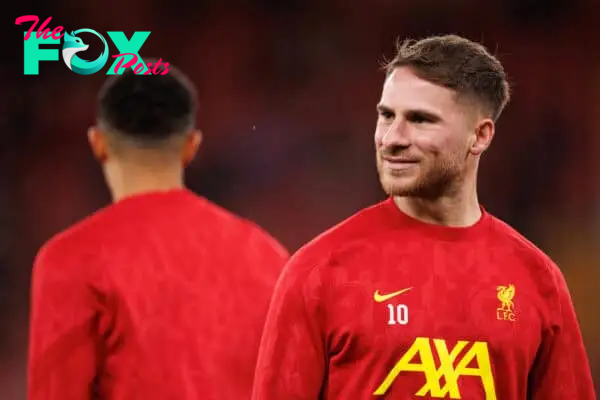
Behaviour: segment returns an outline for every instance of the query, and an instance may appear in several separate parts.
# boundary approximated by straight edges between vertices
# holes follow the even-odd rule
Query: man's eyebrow
[[[391,108],[380,103],[381,104],[378,104],[376,108],[378,112],[383,113],[383,112],[394,113],[394,112]]]
[[[404,113],[407,118],[414,118],[416,117],[427,120],[431,122],[437,122],[443,119],[442,118],[439,114],[428,110],[422,109],[411,109],[413,110],[408,110]]]

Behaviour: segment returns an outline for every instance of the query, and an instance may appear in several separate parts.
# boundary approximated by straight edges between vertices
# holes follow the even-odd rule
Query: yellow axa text
[[[378,395],[385,395],[396,380],[401,372],[424,373],[426,384],[413,395],[420,397],[424,397],[428,395],[432,398],[447,399],[462,399],[459,387],[459,377],[473,377],[472,379],[480,379],[486,400],[497,400],[487,342],[480,342],[458,341],[452,349],[448,349],[445,339],[431,339],[424,337],[417,337],[413,343],[391,370],[373,394]],[[434,357],[434,349],[439,358],[439,365],[436,365]],[[477,367],[468,367],[474,359]],[[419,362],[412,362],[418,356]],[[464,356],[457,358],[465,350]]]

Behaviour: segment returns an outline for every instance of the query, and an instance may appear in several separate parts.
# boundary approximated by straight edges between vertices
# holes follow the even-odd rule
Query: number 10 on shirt
[[[402,304],[394,305],[388,303],[389,318],[388,325],[395,325],[397,324],[402,325],[406,325],[408,322],[409,314],[407,305]]]

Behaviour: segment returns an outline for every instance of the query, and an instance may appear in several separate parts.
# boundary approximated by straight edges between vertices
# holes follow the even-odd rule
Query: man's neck
[[[181,168],[153,168],[128,165],[114,165],[106,172],[106,176],[113,200],[115,203],[124,198],[147,193],[174,190],[184,188],[183,176],[183,172]]]
[[[476,192],[472,191],[470,194],[445,197],[441,197],[434,199],[426,199],[415,197],[394,197],[394,201],[397,207],[403,212],[411,217],[426,223],[452,227],[466,227],[474,225],[482,217],[482,212],[478,200]]]

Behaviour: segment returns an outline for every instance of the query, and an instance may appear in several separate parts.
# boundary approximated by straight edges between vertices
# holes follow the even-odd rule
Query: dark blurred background
[[[141,56],[160,58],[181,68],[197,85],[202,103],[198,123],[206,137],[200,156],[187,173],[189,188],[263,226],[293,251],[315,235],[363,207],[383,199],[376,176],[373,142],[375,108],[384,76],[379,66],[385,57],[392,57],[395,39],[453,32],[481,41],[502,59],[514,87],[513,99],[499,123],[495,141],[483,160],[480,182],[480,199],[486,208],[524,233],[559,264],[567,279],[577,309],[597,387],[600,382],[600,160],[597,151],[600,147],[600,4],[591,0],[416,1],[384,0],[238,0],[106,0],[102,2],[59,0],[36,6],[17,5],[18,11],[2,19],[11,29],[3,43],[6,62],[2,66],[0,103],[4,110],[0,118],[0,399],[24,400],[30,274],[33,257],[40,246],[54,234],[110,201],[102,176],[87,147],[86,130],[94,121],[95,95],[111,63],[94,75],[82,76],[70,71],[62,61],[41,63],[39,76],[23,76],[23,33],[30,25],[14,26],[15,18],[28,14],[53,18],[48,27],[63,26],[68,30],[124,31],[128,38],[136,31],[152,31],[140,52]],[[92,61],[100,54],[100,40],[81,34],[91,48],[79,56]],[[112,56],[118,49],[109,41]]]

